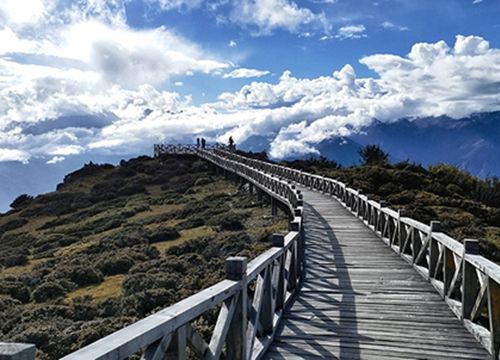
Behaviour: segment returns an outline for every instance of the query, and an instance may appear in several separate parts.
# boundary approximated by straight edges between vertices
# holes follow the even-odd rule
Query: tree
[[[34,197],[27,194],[23,194],[19,196],[10,204],[10,206],[11,208],[16,209],[20,209],[32,202],[33,198]]]
[[[385,152],[377,145],[367,145],[359,150],[359,154],[364,165],[383,165],[388,163],[389,154]]]

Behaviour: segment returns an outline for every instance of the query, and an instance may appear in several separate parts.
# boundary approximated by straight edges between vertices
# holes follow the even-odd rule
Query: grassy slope
[[[410,217],[427,224],[432,220],[441,221],[444,231],[456,239],[461,240],[465,238],[476,238],[480,240],[482,254],[496,262],[500,262],[500,183],[493,181],[484,181],[454,167],[447,165],[439,165],[426,169],[419,165],[404,162],[399,164],[389,165],[358,166],[354,167],[337,169],[334,165],[327,162],[301,160],[286,164],[303,170],[328,176],[342,181],[355,189],[360,189],[366,194],[372,195],[375,199],[388,201],[389,205],[395,209],[406,208]]]
[[[120,167],[88,165],[67,177],[56,192],[41,196],[0,217],[0,288],[0,338],[5,341],[17,341],[37,344],[40,359],[54,359],[93,341],[158,309],[178,301],[222,279],[224,258],[237,254],[253,257],[268,247],[267,236],[273,232],[286,230],[286,217],[272,218],[267,204],[257,203],[256,199],[211,172],[207,164],[195,158],[171,156],[160,160],[143,157],[122,163]]]

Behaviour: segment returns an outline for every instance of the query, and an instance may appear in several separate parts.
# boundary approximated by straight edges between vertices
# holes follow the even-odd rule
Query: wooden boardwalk
[[[334,199],[313,191],[303,189],[305,203],[305,250],[306,276],[302,287],[291,307],[286,311],[274,341],[264,358],[269,359],[426,359],[489,359],[490,355],[463,326],[432,286],[418,274],[415,270],[388,247],[369,229]]]

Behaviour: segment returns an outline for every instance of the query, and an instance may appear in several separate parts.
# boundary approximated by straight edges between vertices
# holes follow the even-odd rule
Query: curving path
[[[461,324],[431,285],[420,276],[413,268],[390,249],[369,229],[336,200],[320,193],[302,189],[305,201],[305,246],[306,276],[302,287],[291,307],[286,311],[275,339],[264,358],[269,359],[429,359],[491,359],[490,355]]]

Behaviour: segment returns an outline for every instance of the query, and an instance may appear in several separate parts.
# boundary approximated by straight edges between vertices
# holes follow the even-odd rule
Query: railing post
[[[279,258],[277,266],[278,266],[278,271],[277,280],[277,284],[273,284],[276,290],[276,309],[284,309],[285,295],[284,281],[285,277],[285,269],[284,256]],[[284,247],[284,235],[280,234],[273,234],[272,241],[273,247],[277,247],[282,248]]]
[[[406,216],[406,210],[404,209],[400,209],[398,210],[397,227],[398,227],[397,232],[397,236],[399,248],[399,254],[403,253],[403,249],[404,241],[403,237],[406,237],[405,231],[402,226],[401,218]]]
[[[361,210],[361,206],[362,202],[360,195],[362,195],[362,190],[360,189],[357,190],[358,195],[356,199],[357,201],[357,203],[355,215],[359,218]]]
[[[438,221],[431,221],[430,225],[429,238],[429,278],[435,278],[437,272],[437,268],[438,264],[437,264],[439,256],[439,250],[437,241],[433,240],[432,235],[435,232],[441,232],[441,223]]]
[[[490,278],[489,277],[488,290],[488,305],[489,323],[491,342],[491,352],[493,360],[498,360],[500,353],[500,285]]]
[[[271,214],[272,216],[276,216],[277,214],[277,201],[272,195],[271,198]]]
[[[472,239],[464,239],[464,252],[462,262],[463,262],[462,269],[463,273],[462,280],[462,320],[470,319],[471,313],[473,308],[478,287],[478,282],[475,267],[469,263],[465,259],[466,255],[479,255],[479,244],[478,240]]]
[[[35,360],[35,352],[36,350],[35,345],[31,344],[17,343],[8,343],[0,342],[0,360]]]
[[[378,215],[378,221],[377,226],[380,230],[381,234],[381,238],[384,238],[384,232],[386,224],[385,214],[383,213],[382,208],[387,207],[388,203],[387,201],[382,200],[379,202],[380,206],[379,212]]]
[[[248,305],[247,282],[246,276],[247,266],[247,257],[230,257],[226,259],[225,266],[226,279],[240,282],[242,286],[240,293],[234,296],[238,296],[238,300],[226,341],[227,347],[227,359],[246,360],[247,348],[247,343],[246,334],[248,323]]]
[[[300,191],[301,190],[297,190],[297,207],[303,206],[303,196]]]

